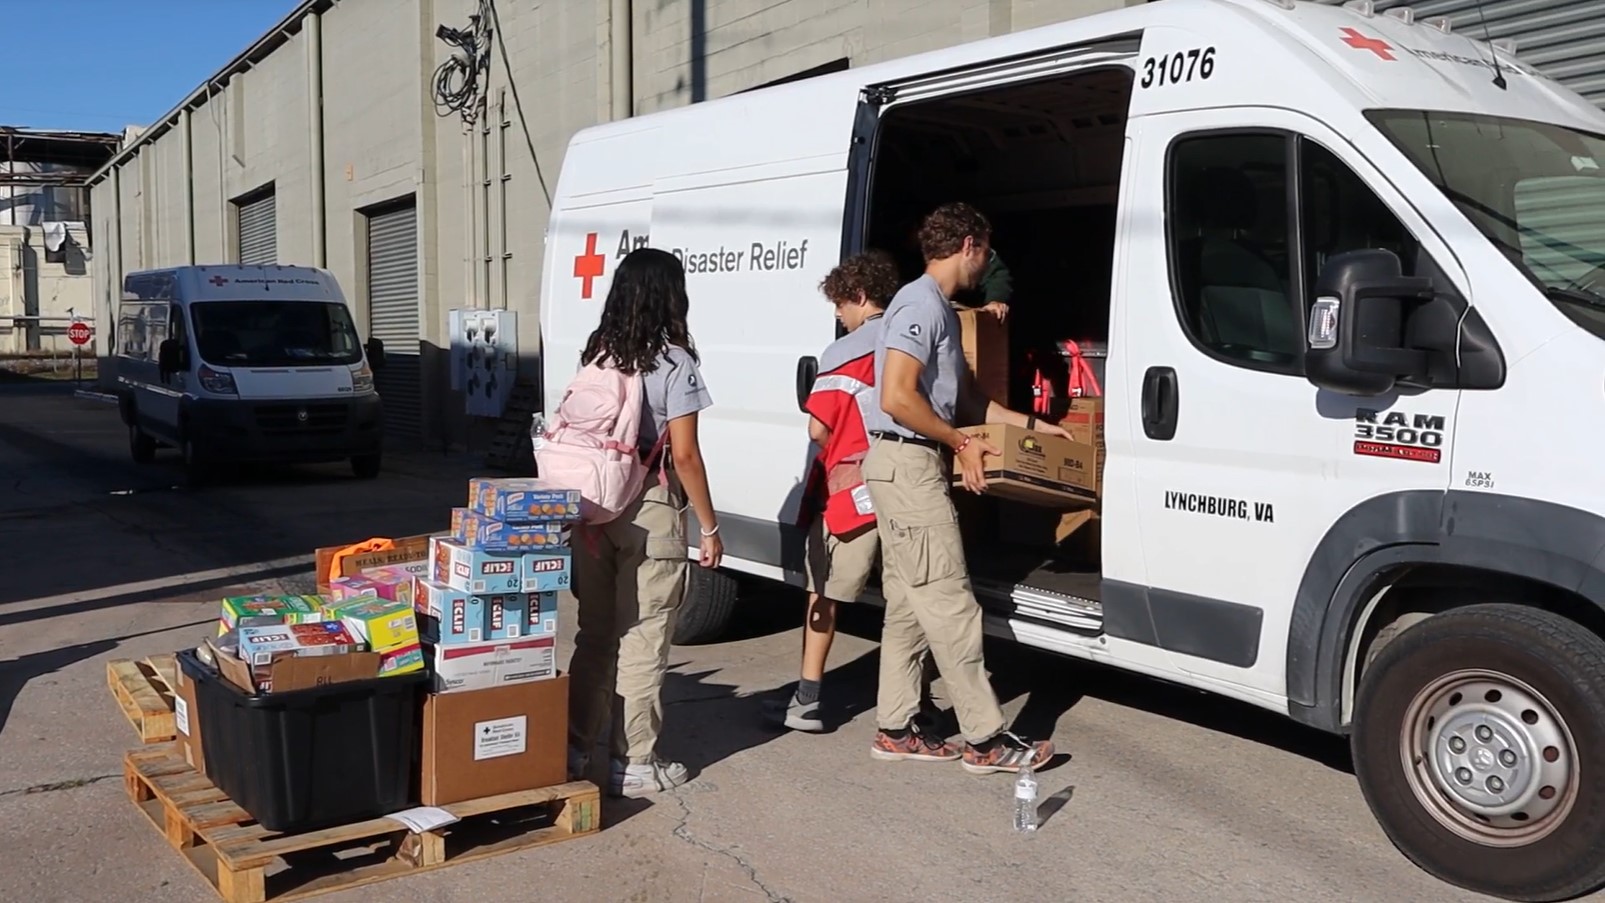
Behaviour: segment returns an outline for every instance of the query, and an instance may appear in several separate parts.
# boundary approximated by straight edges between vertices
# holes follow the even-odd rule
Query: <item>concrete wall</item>
[[[81,251],[90,244],[87,231],[70,227],[69,232],[78,249],[68,248],[63,260],[53,262],[48,259],[41,227],[0,225],[0,271],[6,274],[0,284],[0,354],[42,353],[71,354],[73,347],[65,336],[70,316],[92,319],[96,315],[89,258]]]
[[[410,196],[417,201],[420,239],[420,312],[426,369],[425,424],[431,439],[461,441],[470,429],[460,400],[444,389],[447,311],[455,307],[506,307],[520,312],[520,344],[533,371],[539,342],[537,302],[550,188],[555,183],[566,144],[575,131],[609,118],[612,98],[610,0],[565,0],[559,3],[500,2],[501,44],[493,42],[484,117],[466,132],[458,116],[437,117],[432,92],[433,73],[451,50],[434,36],[437,25],[466,28],[474,0],[334,0],[320,5],[317,24],[298,22],[282,46],[221,81],[192,108],[95,186],[92,198],[101,248],[94,265],[96,314],[107,318],[123,271],[190,262],[206,263],[235,260],[234,201],[271,183],[275,189],[280,263],[324,263],[344,286],[364,334],[367,326],[365,210]],[[1145,0],[633,0],[633,110],[641,114],[733,93],[843,58],[858,66],[1136,3]],[[314,148],[310,114],[317,106],[312,32],[321,38],[323,142]],[[316,180],[321,180],[323,243],[316,242]]]

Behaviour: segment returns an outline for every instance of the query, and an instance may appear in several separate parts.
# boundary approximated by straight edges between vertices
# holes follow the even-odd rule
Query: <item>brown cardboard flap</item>
[[[220,674],[232,684],[250,693],[262,691],[283,692],[336,683],[367,679],[378,676],[382,655],[370,652],[353,652],[330,655],[298,656],[289,654],[278,657],[264,669],[253,670],[249,664],[233,656],[219,655],[217,659]]]
[[[356,576],[366,569],[385,566],[410,563],[427,559],[430,536],[443,534],[423,534],[393,539],[394,549],[360,554],[347,557],[341,564],[341,576]],[[349,544],[319,548],[314,552],[317,585],[320,591],[326,593],[329,587],[329,568],[334,555]]]

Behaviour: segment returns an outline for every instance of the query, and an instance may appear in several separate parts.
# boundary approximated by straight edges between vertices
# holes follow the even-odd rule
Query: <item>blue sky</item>
[[[295,0],[46,0],[39,2],[0,0],[5,6],[19,5],[5,17],[8,38],[0,55],[0,125],[115,132],[130,124],[147,125],[176,105],[197,86],[300,4]]]

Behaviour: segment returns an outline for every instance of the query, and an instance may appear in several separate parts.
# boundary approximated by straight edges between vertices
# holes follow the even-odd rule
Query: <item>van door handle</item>
[[[796,391],[799,410],[807,413],[807,401],[811,393],[818,371],[818,359],[810,355],[798,359],[796,374]]]
[[[1172,367],[1150,367],[1145,373],[1142,390],[1141,415],[1145,433],[1151,440],[1168,441],[1174,437],[1178,425],[1179,403],[1177,374]]]

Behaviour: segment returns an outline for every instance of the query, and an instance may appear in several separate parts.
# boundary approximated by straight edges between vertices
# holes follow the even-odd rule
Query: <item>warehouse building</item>
[[[527,352],[539,348],[537,299],[549,196],[571,134],[590,125],[1130,5],[1139,0],[477,0],[308,0],[141,134],[92,178],[96,316],[111,323],[123,272],[195,262],[311,264],[330,268],[347,292],[360,330],[385,342],[390,363],[378,377],[394,440],[460,443],[472,430],[448,371],[448,312],[459,307],[518,311],[518,345]],[[1378,11],[1407,6],[1421,19],[1445,16],[1459,32],[1514,41],[1522,58],[1599,102],[1605,102],[1605,19],[1591,13],[1600,0],[1377,0]],[[116,330],[102,330],[99,353],[107,355]],[[524,354],[524,372],[536,371],[534,354]]]

